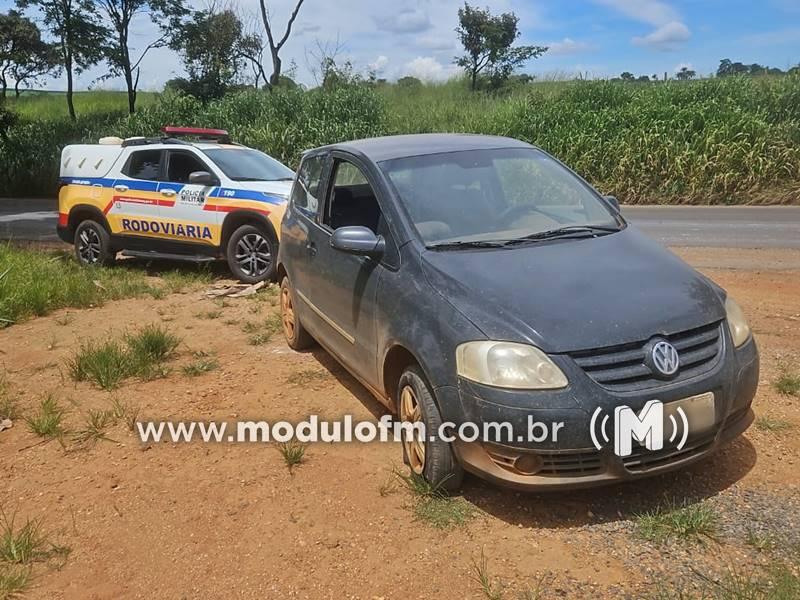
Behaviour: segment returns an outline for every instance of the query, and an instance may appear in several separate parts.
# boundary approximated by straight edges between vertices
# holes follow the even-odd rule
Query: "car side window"
[[[189,176],[192,172],[201,171],[209,171],[207,166],[193,154],[188,152],[175,152],[173,151],[169,153],[167,176],[166,181],[177,183],[189,183]]]
[[[135,179],[152,180],[157,180],[160,178],[162,155],[162,150],[142,150],[131,153],[124,173],[128,176]]]
[[[302,163],[298,173],[295,185],[293,186],[291,199],[293,206],[313,218],[316,216],[320,205],[319,199],[319,195],[321,187],[321,179],[325,161],[325,155],[307,157]]]
[[[333,184],[329,193],[328,204],[322,222],[333,230],[346,226],[366,226],[378,235],[382,220],[380,208],[374,191],[362,171],[352,163],[344,160],[337,160],[334,166]]]

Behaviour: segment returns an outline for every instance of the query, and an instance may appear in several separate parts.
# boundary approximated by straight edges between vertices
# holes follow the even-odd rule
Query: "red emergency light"
[[[168,137],[176,137],[193,136],[205,139],[211,139],[223,142],[228,142],[231,138],[226,130],[207,128],[184,127],[172,126],[165,126],[161,128],[161,132]]]

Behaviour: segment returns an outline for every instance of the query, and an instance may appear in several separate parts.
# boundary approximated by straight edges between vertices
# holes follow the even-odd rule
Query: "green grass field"
[[[137,115],[125,115],[126,97],[122,92],[87,92],[76,96],[77,122],[68,121],[63,95],[27,95],[9,104],[19,119],[0,140],[0,197],[53,195],[58,177],[58,157],[64,144],[95,141],[101,136],[155,135],[164,124],[222,127],[229,130],[236,140],[265,151],[295,169],[303,150],[320,145],[359,137],[424,132],[460,132],[503,135],[533,143],[558,157],[606,194],[613,194],[626,203],[692,203],[697,204],[800,203],[800,75],[773,77],[748,77],[642,84],[601,81],[544,82],[515,85],[499,94],[471,93],[460,79],[437,85],[346,86],[333,90],[243,91],[204,105],[193,98],[171,94],[142,94]]]
[[[68,113],[65,94],[60,92],[26,92],[21,95],[19,99],[9,96],[6,101],[9,108],[26,119],[40,119],[67,118]],[[73,97],[77,115],[109,114],[113,112],[123,116],[127,110],[127,96],[124,92],[110,91],[91,91],[87,92],[76,92]],[[143,107],[154,103],[160,94],[149,92],[139,92],[137,96],[137,107]]]

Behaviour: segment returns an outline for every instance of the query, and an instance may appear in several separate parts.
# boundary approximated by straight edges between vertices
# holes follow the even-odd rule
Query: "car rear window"
[[[137,179],[152,180],[157,180],[160,174],[162,150],[143,150],[134,152],[130,156],[125,173],[129,177]]]

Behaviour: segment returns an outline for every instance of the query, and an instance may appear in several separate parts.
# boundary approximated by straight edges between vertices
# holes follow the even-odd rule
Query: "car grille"
[[[539,459],[539,466],[535,473],[536,476],[543,476],[564,477],[589,475],[604,472],[604,466],[599,452],[592,450],[564,451],[559,452],[537,451],[522,452],[515,449],[495,445],[485,444],[484,446],[491,459],[501,468],[520,475],[527,475],[531,474],[519,470],[515,463],[520,456],[535,457]]]
[[[595,381],[609,390],[623,392],[644,390],[664,384],[665,380],[657,377],[645,363],[648,340],[646,341],[571,353],[570,355],[581,368]],[[698,328],[667,336],[657,336],[670,342],[678,351],[680,358],[679,372],[668,381],[682,381],[704,374],[715,365],[722,350],[721,335],[721,321]]]
[[[674,447],[652,452],[641,446],[635,447],[631,455],[623,458],[623,464],[627,470],[634,473],[641,472],[695,456],[708,450],[713,444],[715,437],[713,433],[686,444],[681,450]]]

